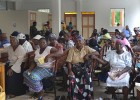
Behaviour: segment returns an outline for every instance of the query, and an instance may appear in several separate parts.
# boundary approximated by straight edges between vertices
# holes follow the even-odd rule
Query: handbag
[[[0,85],[0,100],[6,100],[6,97],[5,92],[4,92],[2,87]]]

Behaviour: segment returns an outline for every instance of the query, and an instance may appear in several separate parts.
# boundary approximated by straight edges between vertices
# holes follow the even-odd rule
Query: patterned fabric
[[[83,65],[82,63],[76,64],[76,67],[80,67],[81,68],[85,67],[86,68],[83,68],[87,70],[83,71],[81,76],[76,76],[76,73],[75,76],[69,76],[69,80],[67,81],[68,87],[68,96],[72,98],[72,100],[90,100],[93,90],[93,85],[91,77],[91,70],[90,72],[91,63],[89,62],[85,62]],[[75,64],[73,64],[72,67],[75,67]],[[79,73],[78,71],[77,73]]]
[[[41,80],[48,77],[51,77],[53,74],[51,70],[47,68],[37,67],[35,68],[30,72],[32,73],[30,73],[27,71],[26,70],[23,74],[24,78],[24,83],[29,87],[30,91],[36,92],[40,92],[43,88],[42,81]]]

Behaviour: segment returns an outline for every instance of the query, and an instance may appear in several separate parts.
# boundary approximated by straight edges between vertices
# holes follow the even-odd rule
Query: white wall
[[[27,13],[29,12],[25,11],[0,11],[0,28],[1,28],[3,32],[8,34],[8,37],[13,31],[17,31],[22,32],[26,34],[28,33],[28,29],[27,31],[28,27],[28,14]]]
[[[46,8],[51,8],[51,0],[15,0],[16,2],[16,10],[36,10]]]
[[[129,26],[131,30],[136,26],[140,26],[140,0],[82,0],[83,3],[82,7],[82,11],[95,11],[95,21],[96,27],[94,28],[100,29],[102,27],[106,28],[110,31],[113,32],[115,28],[114,27],[110,27],[109,24],[110,8],[125,8],[125,25],[129,25]],[[119,28],[121,29],[120,26]]]
[[[52,11],[52,7],[51,2],[53,1],[49,0],[15,0],[16,2],[16,10],[31,10],[35,11],[39,9],[48,8]],[[64,12],[67,12],[76,11],[75,7],[76,9],[75,0],[61,0],[61,10],[62,8],[61,13],[61,19],[64,20]]]
[[[61,0],[61,19],[64,20],[64,13],[67,12],[76,12],[76,5],[75,0]]]
[[[109,21],[110,13],[110,8],[125,8],[125,25],[129,25],[131,30],[132,31],[133,31],[133,27],[138,26],[140,26],[140,0],[80,0],[82,5],[82,10],[80,11],[95,11],[95,28],[100,29],[102,27],[106,28],[111,32],[113,32],[116,27],[111,27],[109,26],[110,20]],[[52,9],[51,2],[51,0],[14,0],[12,1],[16,1],[16,9],[19,10],[36,10],[40,8],[48,8]],[[63,21],[64,17],[64,12],[75,11],[77,10],[76,3],[74,2],[78,0],[61,0],[61,18]],[[121,29],[124,27],[118,27]],[[80,19],[79,17],[78,19]]]
[[[46,13],[37,12],[37,17],[36,18],[37,24],[37,28],[38,30],[42,30],[42,27],[44,23],[48,21],[48,14]]]

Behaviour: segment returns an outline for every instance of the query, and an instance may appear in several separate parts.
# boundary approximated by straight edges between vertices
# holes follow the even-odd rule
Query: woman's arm
[[[49,61],[48,60],[48,58],[55,58],[59,57],[64,53],[55,48],[51,48],[50,53],[50,54],[45,57],[45,62]]]
[[[91,59],[95,59],[101,63],[101,64],[106,65],[107,65],[108,62],[97,57],[98,56],[92,55],[90,57]]]
[[[68,75],[73,76],[71,75],[75,75],[74,74],[72,70],[72,65],[69,61],[68,64]]]
[[[120,77],[123,73],[128,72],[131,70],[131,67],[126,66],[123,70],[118,72],[116,75],[118,77]]]

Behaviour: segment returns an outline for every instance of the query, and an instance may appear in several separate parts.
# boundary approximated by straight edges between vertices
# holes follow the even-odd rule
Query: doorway
[[[82,34],[85,39],[88,39],[91,35],[93,31],[94,28],[95,30],[95,13],[93,12],[82,12]]]
[[[67,12],[69,13],[65,13],[64,16],[64,20],[67,26],[69,25],[69,22],[72,22],[73,28],[75,31],[77,28],[77,13],[75,12]]]

